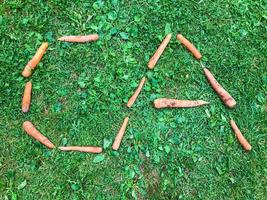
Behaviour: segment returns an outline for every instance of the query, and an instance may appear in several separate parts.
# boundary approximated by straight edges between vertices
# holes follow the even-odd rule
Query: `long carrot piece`
[[[119,148],[124,134],[129,120],[129,117],[126,117],[124,120],[124,121],[115,139],[113,143],[112,149],[114,150],[118,150]]]
[[[60,150],[65,151],[77,151],[81,152],[94,153],[100,153],[102,152],[102,148],[101,147],[89,146],[68,146],[64,147],[59,147]]]
[[[30,121],[25,121],[23,124],[23,128],[26,132],[29,135],[43,144],[47,147],[50,148],[54,148],[55,146],[52,142],[38,131]]]
[[[161,98],[154,100],[154,104],[155,108],[183,108],[196,107],[206,105],[210,103],[205,101],[199,100],[182,100],[172,99],[164,98]]]
[[[146,80],[146,79],[147,78],[143,77],[140,82],[138,87],[132,96],[128,101],[127,103],[127,107],[129,108],[133,105],[142,89],[143,86]]]
[[[169,42],[172,36],[171,32],[170,34],[167,35],[162,42],[154,54],[151,58],[148,63],[148,67],[149,69],[153,69],[158,61],[161,55],[165,49]]]
[[[251,146],[242,134],[235,122],[235,121],[231,119],[230,122],[230,124],[233,130],[241,145],[242,145],[245,150],[249,151],[253,148]]]
[[[32,84],[30,81],[26,83],[25,86],[24,94],[22,100],[22,112],[24,112],[24,113],[29,111],[31,100],[31,98]]]
[[[23,71],[22,74],[24,77],[28,77],[32,74],[33,70],[34,70],[41,60],[45,52],[48,47],[48,43],[46,42],[44,42],[39,48],[31,60],[28,62]]]
[[[99,35],[97,34],[90,34],[92,35],[76,36],[72,36],[74,35],[69,36],[65,36],[61,37],[58,39],[59,41],[70,42],[75,42],[79,43],[88,42],[95,41],[99,39]]]
[[[183,36],[184,35],[179,34],[176,36],[177,40],[178,40],[193,54],[195,58],[199,60],[199,58],[200,60],[202,56],[201,54],[194,45]]]
[[[207,68],[202,65],[205,75],[208,81],[212,87],[221,99],[226,106],[230,108],[231,108],[235,107],[236,103],[235,99],[220,85],[212,74]]]

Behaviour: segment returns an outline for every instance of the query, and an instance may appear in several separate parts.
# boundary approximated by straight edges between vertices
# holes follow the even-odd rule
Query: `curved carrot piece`
[[[231,119],[230,122],[230,124],[240,143],[243,147],[245,150],[249,151],[253,148],[251,146],[242,134],[238,127],[237,126],[234,120]]]
[[[29,135],[43,144],[47,147],[50,148],[54,148],[55,146],[52,142],[38,131],[30,121],[25,121],[23,124],[23,128],[27,133]]]
[[[199,58],[200,60],[202,56],[201,54],[194,45],[183,36],[184,35],[179,34],[176,36],[177,40],[178,40],[193,54],[195,58],[199,60]]]
[[[60,150],[65,151],[77,151],[91,153],[100,153],[102,152],[102,148],[101,147],[87,146],[67,146],[65,147],[59,147]]]
[[[210,103],[205,101],[199,100],[182,100],[172,99],[164,98],[161,98],[154,100],[154,104],[155,108],[183,108],[196,107],[206,105]]]
[[[149,69],[153,69],[158,61],[161,55],[165,49],[169,42],[172,36],[171,32],[170,34],[167,35],[162,42],[154,54],[149,61],[148,66]]]
[[[126,117],[124,120],[124,121],[114,141],[112,148],[114,150],[118,150],[120,146],[120,144],[122,140],[124,134],[129,120],[129,117]]]
[[[232,96],[220,85],[211,73],[207,68],[203,67],[203,68],[205,75],[209,82],[212,87],[219,96],[223,102],[227,107],[232,108],[236,105],[236,102]]]
[[[25,84],[25,88],[23,97],[22,102],[22,112],[24,112],[24,113],[29,111],[31,100],[31,99],[32,83],[30,81]]]
[[[127,104],[128,109],[129,108],[133,105],[139,94],[140,93],[143,86],[146,80],[146,79],[147,78],[143,77],[140,82],[138,87],[132,96],[129,100]]]
[[[42,44],[37,51],[31,60],[28,62],[23,71],[22,74],[24,77],[28,77],[32,74],[33,70],[34,70],[41,60],[45,52],[48,47],[48,43],[46,42],[44,43],[42,43]]]
[[[90,34],[92,35],[76,36],[72,36],[74,35],[69,36],[65,36],[61,37],[58,39],[59,41],[70,42],[76,42],[81,43],[86,42],[95,41],[99,39],[99,35],[97,34]]]

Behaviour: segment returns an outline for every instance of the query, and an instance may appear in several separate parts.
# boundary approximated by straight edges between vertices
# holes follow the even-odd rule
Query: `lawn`
[[[1,36],[0,49],[0,104],[1,108],[0,123],[0,199],[150,199],[265,199],[267,192],[267,156],[266,152],[267,114],[266,98],[267,88],[266,58],[267,52],[267,23],[266,3],[262,0],[224,1],[216,0],[182,1],[168,0],[118,1],[56,1],[2,0],[0,4],[0,32]],[[237,101],[237,106],[231,110],[226,108],[207,82],[199,63],[175,38],[177,33],[181,33],[192,41],[203,55],[203,62]],[[26,135],[22,128],[22,123],[28,119],[57,146],[64,145],[92,145],[105,147],[104,151],[101,155],[72,152],[64,153],[57,149],[49,150]],[[200,99],[209,101],[210,105],[189,109],[153,109],[153,100],[162,97],[185,99]],[[49,48],[32,76],[26,79],[21,76],[21,71],[43,41],[49,41]],[[174,36],[153,71],[147,69],[147,63],[164,37],[170,31]],[[101,36],[97,42],[78,44],[60,42],[56,39],[63,35],[80,35],[97,33]],[[234,119],[252,146],[252,152],[245,152],[238,142],[228,122],[230,118]],[[33,84],[31,111],[25,114],[21,113],[21,100],[25,84],[30,79]],[[128,126],[119,151],[112,151],[110,147],[126,115],[130,118]],[[146,84],[134,105],[129,110],[125,105],[143,76],[147,77]]]

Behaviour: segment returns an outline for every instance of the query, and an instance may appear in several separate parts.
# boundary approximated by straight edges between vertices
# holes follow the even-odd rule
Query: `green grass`
[[[0,32],[1,36],[0,49],[0,103],[1,107],[0,124],[0,199],[167,199],[266,199],[266,131],[266,93],[267,89],[266,58],[267,47],[266,42],[266,2],[249,0],[239,1],[213,1],[207,0],[196,2],[189,0],[177,1],[123,1],[113,0],[109,2],[78,1],[74,3],[56,0],[50,1],[28,1],[12,0],[0,2]],[[209,86],[198,63],[174,37],[179,32],[189,38],[203,54],[203,60],[222,85],[234,96],[238,103],[237,107],[232,110],[227,109]],[[37,128],[57,145],[87,145],[106,146],[101,162],[96,163],[97,155],[77,153],[63,153],[56,149],[51,151],[26,135],[21,127],[24,120],[31,120]],[[190,109],[155,110],[152,105],[153,100],[159,97],[208,100],[212,103],[208,106]],[[26,80],[21,76],[22,69],[44,40],[50,43],[49,49],[32,76]],[[147,70],[147,62],[165,35],[170,31],[175,35],[153,71]],[[78,44],[61,43],[56,41],[59,36],[71,34],[87,34],[96,32],[100,34],[100,40],[94,43]],[[253,149],[250,153],[245,152],[238,143],[228,123],[230,117],[235,119],[241,130],[252,145]],[[21,114],[21,101],[24,85],[27,80],[33,81],[33,92],[31,110],[28,114]],[[126,114],[130,116],[130,122],[119,152],[112,152],[111,144]],[[149,78],[137,101],[131,109],[127,109],[125,104],[144,75]]]

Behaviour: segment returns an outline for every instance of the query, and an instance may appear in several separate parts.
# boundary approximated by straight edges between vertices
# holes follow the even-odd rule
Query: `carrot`
[[[243,147],[245,150],[249,151],[253,148],[251,146],[242,134],[238,127],[237,126],[234,120],[231,119],[230,122],[230,124],[234,132],[240,143]]]
[[[230,108],[231,108],[235,107],[236,103],[235,99],[220,85],[208,69],[201,64],[202,66],[206,77],[208,80],[208,81],[212,87],[221,99],[226,106]]]
[[[102,152],[102,148],[101,147],[87,146],[67,146],[65,147],[59,147],[60,150],[65,151],[77,151],[91,153],[100,153]]]
[[[58,39],[59,41],[70,42],[76,42],[81,43],[86,42],[95,41],[99,39],[99,35],[97,34],[90,34],[92,35],[76,36],[72,36],[74,35],[69,36],[65,36],[61,37]]]
[[[195,56],[195,58],[199,60],[199,58],[200,60],[202,56],[201,54],[194,45],[183,36],[184,35],[178,34],[176,38]]]
[[[22,102],[22,112],[24,112],[24,113],[29,111],[31,100],[31,99],[32,83],[30,81],[25,84],[25,88],[23,97]]]
[[[37,51],[31,60],[28,62],[23,71],[22,74],[24,77],[28,77],[32,74],[33,70],[34,70],[41,60],[45,52],[48,47],[48,43],[46,42],[44,43],[42,43],[42,44]]]
[[[126,117],[124,120],[124,121],[114,141],[112,148],[114,150],[118,150],[120,146],[120,144],[122,140],[124,134],[129,120],[129,117]]]
[[[143,86],[146,80],[146,79],[147,78],[143,77],[140,82],[138,87],[132,96],[129,100],[127,104],[128,109],[129,108],[133,105],[137,98],[139,94],[140,93]]]
[[[47,147],[49,148],[53,148],[55,147],[53,143],[47,138],[38,131],[30,121],[25,121],[23,124],[23,128],[27,133],[29,135],[43,144]]]
[[[199,100],[194,100],[196,101],[188,100],[181,100],[173,99],[163,98],[159,98],[154,101],[154,104],[155,108],[181,108],[196,107],[208,104],[210,103],[205,101]]]
[[[148,66],[149,69],[153,69],[158,61],[161,55],[165,49],[169,42],[172,36],[171,32],[170,34],[167,35],[162,42],[154,54],[149,61]]]

